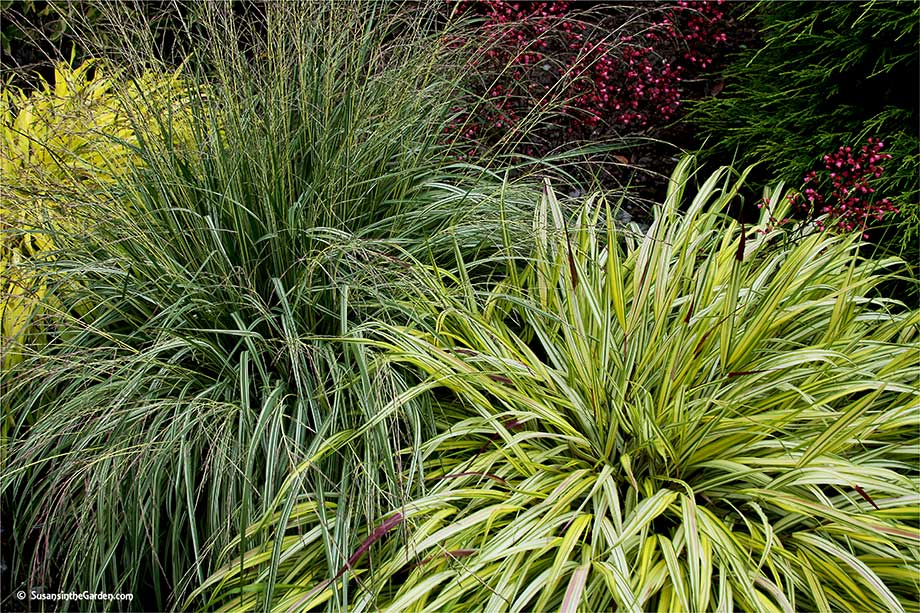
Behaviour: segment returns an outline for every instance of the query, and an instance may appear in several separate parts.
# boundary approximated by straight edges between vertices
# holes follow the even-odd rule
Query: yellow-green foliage
[[[132,147],[137,143],[136,124],[155,129],[164,110],[178,108],[173,92],[182,91],[177,75],[147,74],[120,88],[117,73],[95,61],[89,61],[75,68],[63,62],[56,67],[53,84],[47,83],[29,93],[5,85],[0,90],[0,269],[0,319],[2,323],[2,364],[4,369],[21,358],[19,350],[24,342],[42,342],[42,337],[36,316],[50,305],[45,301],[47,284],[30,264],[48,257],[55,248],[48,229],[65,227],[72,229],[105,186],[140,162]]]

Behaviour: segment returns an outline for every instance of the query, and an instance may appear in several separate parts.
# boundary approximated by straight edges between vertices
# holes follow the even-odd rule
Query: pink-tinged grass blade
[[[352,568],[355,563],[368,551],[373,544],[387,534],[390,530],[403,521],[404,515],[398,512],[380,524],[355,551],[349,558],[332,580],[335,580],[342,576],[346,570]]]
[[[560,613],[575,613],[585,587],[590,567],[587,563],[577,567],[573,573],[566,590],[560,610],[559,608]]]

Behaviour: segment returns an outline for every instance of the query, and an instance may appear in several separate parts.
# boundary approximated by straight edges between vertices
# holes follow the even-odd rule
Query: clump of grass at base
[[[918,440],[916,345],[920,313],[892,300],[866,298],[901,262],[859,258],[857,237],[811,232],[797,237],[770,227],[767,216],[748,228],[721,214],[740,187],[723,168],[688,194],[689,161],[682,162],[651,228],[639,240],[617,230],[605,202],[590,199],[576,222],[568,221],[548,187],[534,221],[534,258],[525,268],[509,263],[507,278],[489,288],[470,286],[462,277],[433,268],[405,309],[414,313],[414,327],[369,324],[365,335],[381,355],[377,367],[412,366],[427,377],[407,398],[432,393],[439,434],[403,452],[423,464],[424,489],[363,530],[366,538],[343,565],[326,573],[320,536],[333,508],[323,510],[320,501],[288,491],[247,533],[272,535],[263,548],[232,558],[201,587],[222,610],[320,610],[338,589],[355,593],[349,611],[542,610],[913,610],[920,564],[920,538],[916,523],[920,494],[915,456]],[[766,195],[779,203],[781,187]]]
[[[135,593],[137,606],[156,609],[179,606],[190,583],[202,582],[213,570],[213,557],[276,498],[288,472],[341,430],[371,421],[385,404],[415,381],[411,373],[367,369],[371,351],[342,345],[337,339],[371,317],[390,318],[390,304],[406,291],[409,252],[456,258],[444,236],[457,233],[473,251],[495,239],[473,220],[489,217],[490,195],[465,180],[463,167],[449,168],[439,143],[454,84],[448,52],[423,12],[393,14],[386,5],[331,5],[312,3],[267,3],[266,32],[249,31],[217,4],[202,5],[203,49],[184,66],[191,144],[180,136],[176,113],[165,112],[153,121],[140,112],[146,101],[125,99],[139,161],[111,184],[93,189],[94,214],[79,231],[55,230],[56,258],[32,264],[35,272],[69,289],[49,313],[49,341],[4,374],[4,418],[10,423],[1,484],[4,510],[11,514],[14,587]],[[370,523],[400,499],[402,467],[394,452],[429,429],[423,400],[403,406],[402,421],[378,420],[363,442],[342,449],[337,459],[319,462],[307,485],[317,498],[349,508],[354,515],[337,514],[324,539],[330,566],[360,541],[354,526]],[[104,23],[131,23],[128,5],[103,4]],[[127,50],[138,66],[159,66],[142,48]],[[263,541],[238,541],[241,552]]]

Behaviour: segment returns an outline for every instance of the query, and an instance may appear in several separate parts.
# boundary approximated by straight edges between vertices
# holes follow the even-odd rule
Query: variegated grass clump
[[[126,100],[136,139],[114,140],[140,159],[110,181],[97,184],[88,217],[91,228],[61,226],[54,237],[56,256],[29,268],[69,291],[47,310],[49,342],[28,348],[22,361],[0,374],[4,393],[0,485],[14,590],[132,592],[137,607],[158,610],[176,606],[215,569],[213,556],[267,509],[294,466],[337,433],[371,422],[398,393],[417,382],[416,374],[369,367],[368,349],[342,344],[337,337],[374,318],[404,322],[397,300],[407,291],[407,254],[428,254],[440,261],[454,260],[455,237],[464,258],[501,239],[489,236],[497,183],[470,165],[455,164],[442,139],[461,62],[432,23],[433,11],[397,12],[391,4],[284,3],[266,3],[264,30],[235,16],[229,3],[203,3],[193,38],[201,43],[179,72],[188,89],[176,94],[188,101],[188,130],[179,134],[174,115],[145,116],[146,99]],[[355,515],[338,514],[324,544],[331,553],[360,545],[361,529],[400,500],[402,466],[393,452],[432,431],[424,398],[368,432],[364,443],[353,442],[349,456],[323,462],[310,489],[319,498],[347,500]],[[135,32],[126,31],[122,53],[135,67],[161,66],[148,50],[132,47]],[[101,3],[107,22],[132,29],[132,4]],[[539,188],[530,187],[517,200],[529,206]],[[263,542],[241,539],[239,555]]]
[[[668,195],[644,237],[614,228],[609,202],[589,199],[577,220],[570,224],[548,185],[534,218],[532,259],[508,262],[507,276],[495,283],[475,284],[458,271],[417,265],[417,296],[402,305],[414,318],[410,327],[370,323],[361,334],[378,353],[376,367],[412,366],[426,378],[389,405],[430,396],[439,433],[402,451],[401,463],[422,465],[423,480],[377,524],[365,526],[363,544],[329,559],[322,537],[347,508],[313,496],[300,482],[315,471],[316,457],[300,464],[270,510],[245,533],[249,541],[264,533],[267,543],[239,558],[229,548],[222,567],[199,588],[221,610],[328,610],[345,599],[350,611],[498,611],[915,610],[920,566],[920,490],[916,452],[920,439],[920,390],[917,379],[917,334],[920,312],[871,292],[899,262],[859,259],[859,237],[812,232],[796,237],[761,223],[745,227],[722,214],[741,184],[722,168],[689,194],[691,161],[683,160],[673,175]],[[348,442],[332,440],[317,455],[333,454]],[[780,185],[770,195],[773,202],[785,202]]]

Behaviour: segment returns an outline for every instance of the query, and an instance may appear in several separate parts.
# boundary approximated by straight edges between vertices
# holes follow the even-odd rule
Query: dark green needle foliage
[[[917,76],[920,72],[917,44],[920,39],[920,4],[913,2],[759,2],[747,16],[760,30],[764,40],[762,48],[755,46],[739,55],[727,75],[723,96],[705,100],[695,107],[694,119],[709,137],[710,150],[729,157],[737,154],[746,162],[760,161],[769,174],[797,184],[809,170],[821,168],[821,156],[835,152],[840,146],[862,146],[870,136],[884,141],[892,159],[875,187],[878,197],[888,197],[900,211],[900,216],[888,219],[895,224],[880,241],[911,261],[917,261],[920,230],[920,192],[917,185],[920,154]]]

